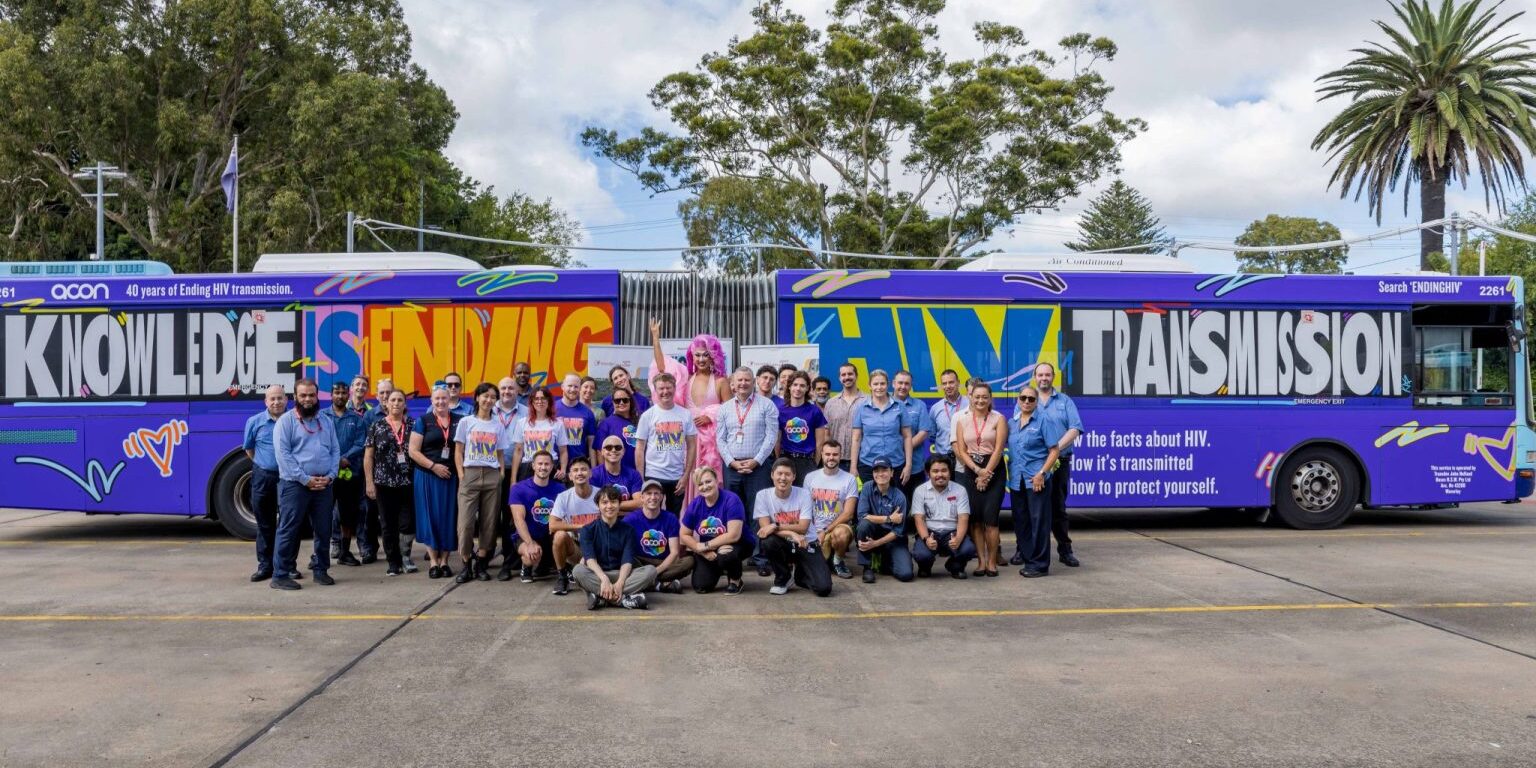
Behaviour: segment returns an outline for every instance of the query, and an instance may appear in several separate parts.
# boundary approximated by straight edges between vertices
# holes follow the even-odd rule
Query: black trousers
[[[663,508],[676,514],[680,514],[682,509],[682,497],[675,493],[682,480],[670,480],[654,477],[647,477],[646,480],[656,480],[662,487],[664,497]]]
[[[695,567],[691,577],[694,590],[700,593],[708,593],[717,588],[721,575],[726,576],[728,580],[739,582],[742,578],[742,560],[751,554],[750,548],[738,544],[732,546],[728,553],[719,553],[714,560],[710,560],[699,554],[695,554]]]
[[[1066,505],[1069,491],[1072,457],[1068,455],[1061,458],[1059,466],[1050,478],[1050,508],[1051,530],[1056,541],[1058,553],[1064,555],[1073,551],[1071,538],[1069,534],[1069,522]]]
[[[782,458],[787,458],[794,464],[795,474],[794,485],[801,485],[805,477],[818,468],[819,463],[813,454],[797,454],[785,453]]]
[[[257,556],[257,572],[272,573],[275,569],[275,544],[278,521],[278,491],[280,479],[278,471],[253,466],[249,489],[249,502],[257,524],[256,552]]]
[[[355,532],[360,518],[363,483],[359,470],[355,470],[352,479],[343,480],[338,477],[332,484],[336,506],[337,521],[342,529],[351,530]],[[351,542],[342,538],[343,551],[349,551]]]
[[[381,522],[384,552],[389,566],[398,569],[402,567],[401,532],[401,520],[414,520],[414,498],[413,487],[409,485],[397,487],[376,485],[376,504]]]
[[[793,577],[796,584],[810,590],[818,596],[823,597],[830,595],[832,586],[830,569],[818,546],[803,548],[782,536],[771,536],[761,541],[761,549],[773,571],[775,586],[788,585]]]

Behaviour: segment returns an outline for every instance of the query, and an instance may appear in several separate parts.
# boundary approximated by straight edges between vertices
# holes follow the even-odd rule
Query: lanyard
[[[740,430],[744,432],[746,424],[745,419],[751,413],[754,401],[754,396],[749,396],[744,413],[741,407],[741,402],[738,398],[732,401],[735,408],[738,419],[738,426]]]
[[[319,434],[323,429],[322,419],[318,416],[315,419],[315,428],[311,429],[302,417],[298,419],[301,426],[307,434]]]
[[[513,408],[506,412],[504,417],[500,412],[496,415],[503,428],[510,428],[512,421],[516,419],[517,413],[515,405]]]
[[[982,445],[983,437],[983,431],[985,427],[990,420],[990,411],[981,421],[979,425],[977,421],[974,410],[971,410],[971,420],[975,434],[976,444],[978,448]]]
[[[389,430],[396,441],[399,449],[401,453],[406,452],[406,439],[407,427],[403,418],[400,427],[397,431],[393,427],[389,427]]]
[[[449,433],[452,418],[450,413],[448,418],[444,419],[434,414],[434,418],[444,436],[445,442],[452,439]]]

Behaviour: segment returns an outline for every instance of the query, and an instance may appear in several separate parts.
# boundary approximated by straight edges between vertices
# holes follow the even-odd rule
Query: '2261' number
[[[1479,296],[1503,296],[1505,293],[1505,286],[1479,286]]]

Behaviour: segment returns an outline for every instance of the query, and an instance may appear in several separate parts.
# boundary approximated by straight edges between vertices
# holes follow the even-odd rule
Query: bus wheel
[[[1276,513],[1282,523],[1291,528],[1313,530],[1337,527],[1351,514],[1359,499],[1360,480],[1352,462],[1337,450],[1323,447],[1308,447],[1297,451],[1286,460],[1276,478],[1278,484]]]
[[[218,520],[232,536],[246,540],[254,540],[257,533],[257,522],[249,501],[250,485],[253,463],[242,453],[223,464],[212,480],[211,506]]]

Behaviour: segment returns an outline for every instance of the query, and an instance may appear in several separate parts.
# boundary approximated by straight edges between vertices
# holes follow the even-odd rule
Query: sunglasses
[[[1022,402],[1037,402],[1037,398],[1035,396],[1021,395],[1018,399]]]
[[[617,405],[620,404],[628,404],[633,401],[627,398],[615,398],[612,402]]]
[[[445,382],[445,386],[448,388],[461,388],[462,386],[461,382]]]
[[[602,449],[604,451],[622,451],[624,447],[621,445],[610,445],[608,446],[603,446]]]

